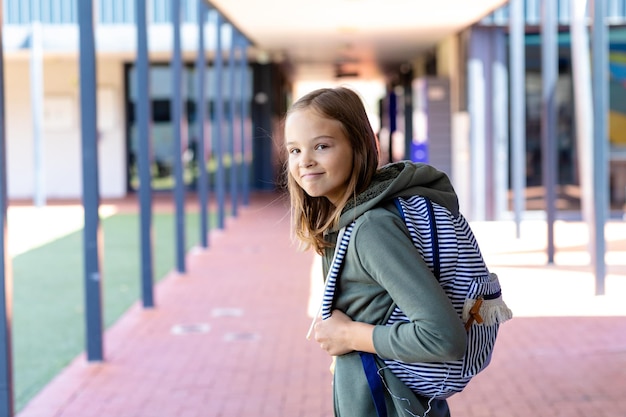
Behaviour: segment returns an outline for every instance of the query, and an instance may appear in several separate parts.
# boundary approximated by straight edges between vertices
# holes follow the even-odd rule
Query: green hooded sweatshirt
[[[429,165],[406,162],[398,162],[381,168],[368,188],[348,204],[341,215],[338,228],[327,234],[328,241],[336,242],[338,229],[356,221],[337,283],[333,308],[339,309],[356,321],[374,324],[373,342],[377,353],[379,369],[386,367],[381,358],[400,360],[406,362],[436,362],[460,359],[463,355],[467,344],[465,330],[448,298],[423,260],[418,256],[407,229],[393,202],[393,197],[421,195],[446,208],[454,215],[458,215],[458,199],[447,176]],[[336,358],[333,384],[335,417],[377,417],[376,411],[358,352],[353,352]],[[445,417],[450,416],[446,400],[434,400],[429,403],[429,399],[416,395],[387,369],[380,372],[384,380],[386,405],[389,417],[407,417],[414,416]],[[390,326],[383,325],[397,304],[411,321]],[[327,272],[333,257],[334,248],[327,248],[324,257],[324,272]]]

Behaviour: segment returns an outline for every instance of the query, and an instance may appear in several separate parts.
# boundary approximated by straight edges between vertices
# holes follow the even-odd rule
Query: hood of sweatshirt
[[[353,199],[349,200],[341,215],[338,228],[344,227],[365,212],[377,206],[388,202],[396,197],[409,197],[415,195],[421,195],[446,208],[456,217],[459,212],[458,199],[450,180],[446,174],[429,165],[407,161],[402,161],[383,166],[377,172],[368,188]]]

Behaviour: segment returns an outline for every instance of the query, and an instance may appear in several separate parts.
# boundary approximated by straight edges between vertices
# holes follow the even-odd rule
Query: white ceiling
[[[344,63],[344,70],[358,66],[360,74],[379,71],[388,66],[406,62],[433,48],[437,42],[471,25],[507,2],[506,0],[209,0],[217,9],[252,41],[261,57],[265,54],[273,59],[285,59],[298,71],[303,72],[308,68],[332,68],[338,63]]]

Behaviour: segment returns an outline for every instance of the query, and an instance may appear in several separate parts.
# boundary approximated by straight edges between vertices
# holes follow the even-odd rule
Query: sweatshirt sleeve
[[[373,339],[375,349],[382,358],[410,362],[433,362],[459,359],[464,354],[466,347],[466,334],[462,323],[447,296],[413,245],[404,222],[399,215],[389,212],[371,221],[364,220],[352,238],[356,246],[359,262],[372,278],[380,284],[410,320],[409,322],[399,322],[391,326],[377,325],[374,330]]]

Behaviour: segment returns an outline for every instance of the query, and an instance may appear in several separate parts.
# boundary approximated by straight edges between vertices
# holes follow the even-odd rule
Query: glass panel
[[[151,160],[152,186],[154,190],[171,190],[174,186],[174,139],[171,110],[171,68],[166,65],[155,65],[150,66],[150,85],[152,122],[150,129]],[[137,190],[140,184],[137,166],[138,137],[135,107],[137,94],[136,77],[136,70],[134,66],[128,66],[128,73],[128,147],[128,163],[129,189]],[[195,106],[193,101],[189,99],[188,94],[191,76],[189,67],[183,67],[182,81],[183,89],[182,95],[183,99],[182,149],[184,168],[183,178],[186,185],[191,188],[195,182],[196,173],[193,167],[193,145],[188,136],[191,131],[188,127],[189,120],[195,117]]]
[[[173,130],[171,119],[171,68],[165,64],[153,64],[150,68],[150,83],[152,122],[151,126],[152,178],[152,186],[154,190],[170,190],[174,187]],[[251,97],[250,87],[251,79],[251,69],[247,74],[242,86],[242,77],[238,67],[235,82],[235,103],[232,136],[228,122],[228,116],[231,109],[229,100],[230,92],[230,80],[228,71],[223,72],[224,121],[221,135],[226,186],[229,185],[231,162],[232,158],[230,150],[234,150],[234,159],[239,166],[242,162],[241,147],[246,146],[246,157],[251,158],[251,144],[247,134],[245,145],[241,133],[241,89],[245,88],[245,99],[249,104]],[[183,68],[182,78],[184,109],[182,132],[184,173],[184,181],[189,189],[195,189],[199,172],[198,162],[200,153],[197,147],[198,128],[197,124],[198,116],[196,112],[197,89],[196,71],[194,65],[188,65]],[[136,72],[134,65],[129,65],[127,69],[128,167],[129,189],[136,191],[139,186],[139,174],[136,166],[138,145],[135,104],[137,97]],[[206,81],[205,94],[206,99],[205,136],[205,156],[209,173],[215,172],[217,165],[214,156],[215,143],[213,130],[215,110],[215,78],[213,68],[205,68]],[[214,180],[214,175],[209,175],[210,181]]]

